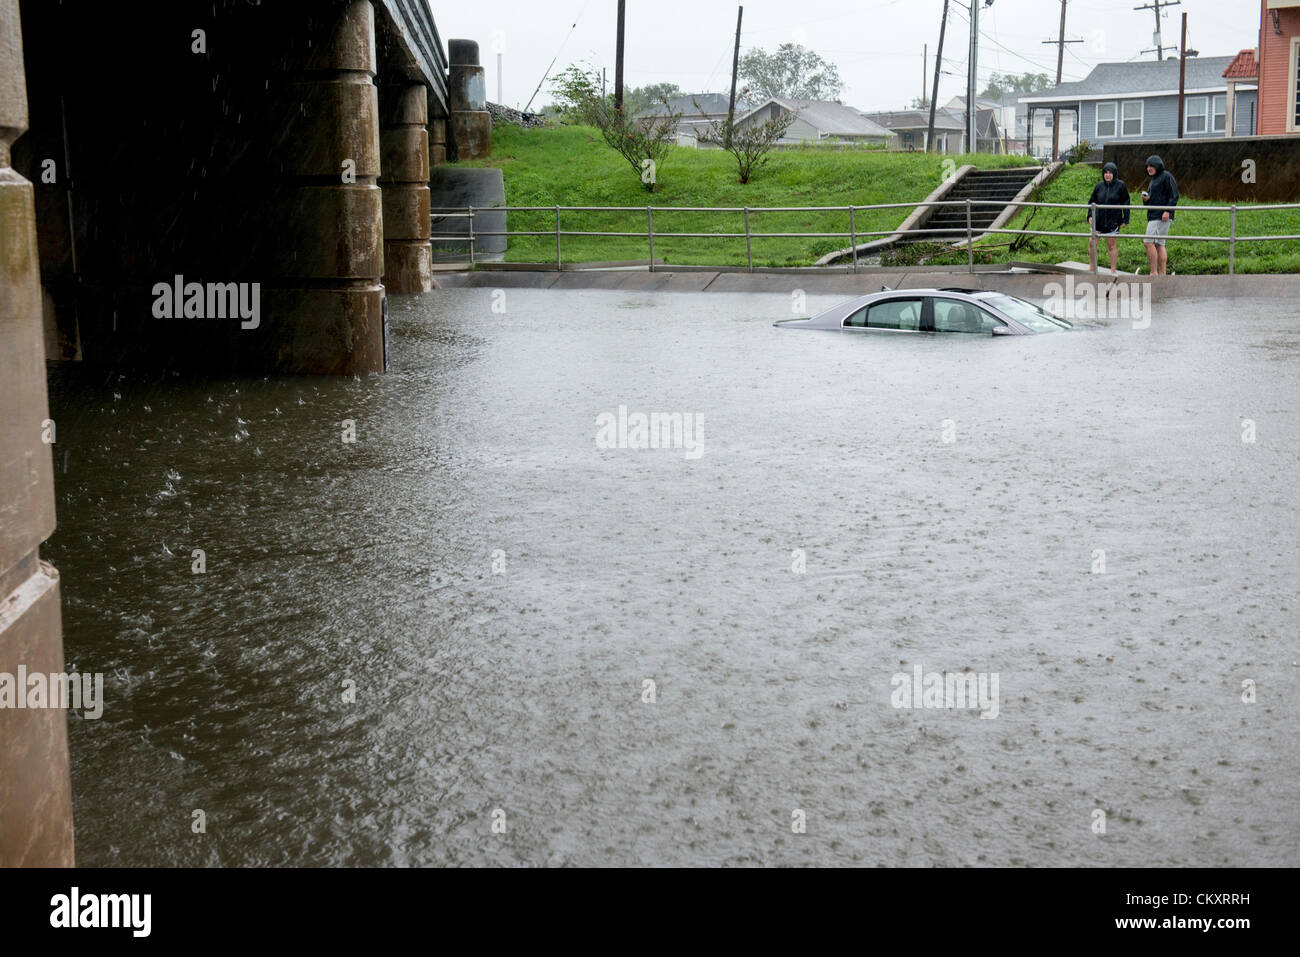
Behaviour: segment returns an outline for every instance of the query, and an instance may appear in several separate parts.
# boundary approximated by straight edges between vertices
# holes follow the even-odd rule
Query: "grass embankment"
[[[745,238],[670,238],[660,232],[744,233],[743,213],[676,212],[658,207],[745,207],[839,206],[921,201],[942,183],[945,156],[812,147],[777,151],[747,185],[739,184],[734,157],[719,150],[674,149],[659,169],[655,192],[647,192],[629,163],[603,143],[596,129],[575,126],[527,129],[500,124],[493,131],[493,157],[460,165],[501,167],[510,206],[635,206],[638,211],[619,213],[567,212],[561,217],[564,230],[601,230],[637,233],[636,237],[564,236],[562,242],[564,263],[648,259],[646,205],[654,205],[655,257],[674,264],[746,265]],[[753,238],[754,265],[775,266],[811,265],[820,255],[849,245],[847,238]],[[553,211],[509,213],[509,229],[544,231],[548,235],[510,238],[507,261],[553,263],[556,258]],[[849,232],[847,211],[750,213],[751,232]],[[909,213],[907,209],[855,213],[858,231],[891,230]],[[958,166],[973,161],[982,167],[1027,165],[1025,157],[981,155],[977,157],[950,157]]]
[[[1194,213],[1183,209],[1198,206],[1229,206],[1227,202],[1195,200],[1181,197],[1168,245],[1170,269],[1181,274],[1228,273],[1228,242],[1177,241],[1179,236],[1229,236],[1230,212]],[[976,244],[976,263],[998,263],[1011,259],[1036,262],[1088,261],[1088,239],[1066,237],[1032,237],[1026,245],[1013,253],[1008,245],[1016,236],[996,235]],[[1235,271],[1245,273],[1300,273],[1300,241],[1237,243]],[[1252,210],[1249,205],[1238,205],[1237,235],[1300,235],[1300,210]],[[1098,167],[1068,166],[1043,191],[1040,202],[1086,203],[1100,175]],[[1088,227],[1084,210],[1039,208],[1034,214],[1027,210],[1014,217],[1005,227],[1086,232]],[[1139,238],[1146,232],[1146,210],[1134,209],[1118,243],[1118,268],[1123,271],[1148,270],[1146,248]],[[968,253],[943,251],[926,257],[927,263],[965,265]],[[1140,207],[1143,182],[1128,184],[1133,204]],[[1108,269],[1109,261],[1104,242],[1100,242],[1099,265]],[[910,250],[913,261],[920,250]]]

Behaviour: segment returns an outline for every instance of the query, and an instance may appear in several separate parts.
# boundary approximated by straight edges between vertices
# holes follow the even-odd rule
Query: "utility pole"
[[[1048,40],[1043,43],[1058,45],[1058,61],[1056,79],[1056,84],[1060,86],[1063,76],[1063,60],[1064,48],[1067,43],[1075,43],[1084,42],[1080,40],[1065,40],[1065,32],[1067,4],[1068,0],[1060,0],[1061,8],[1059,37],[1055,40]],[[1060,142],[1059,132],[1060,126],[1060,108],[1053,108],[1053,137],[1052,162],[1059,158]]]
[[[925,147],[927,152],[934,152],[934,128],[938,89],[940,78],[942,56],[949,0],[944,0],[944,4],[939,41],[936,57],[936,65],[934,70],[933,91],[929,106],[930,110],[927,136]]]
[[[1187,15],[1184,11],[1181,17],[1181,36],[1179,50],[1180,67],[1179,72],[1178,126],[1177,138],[1181,140],[1184,136],[1185,106],[1185,80],[1187,53]]]
[[[618,0],[617,15],[617,26],[614,104],[616,113],[621,114],[623,109],[624,87],[624,46],[625,24],[625,0]]]
[[[977,63],[978,56],[979,14],[982,0],[970,0],[970,34],[967,93],[967,152],[976,153],[978,147],[976,123]]]
[[[741,34],[741,27],[743,16],[743,6],[739,6],[733,57],[733,66],[726,128],[725,128],[723,149],[729,148],[735,109],[738,63]]]
[[[1164,59],[1163,54],[1162,34],[1161,27],[1162,9],[1182,4],[1180,0],[1151,0],[1153,1],[1133,9],[1139,11],[1149,9],[1154,11],[1156,27],[1153,37],[1154,49],[1140,51],[1143,53],[1156,52],[1158,61]]]

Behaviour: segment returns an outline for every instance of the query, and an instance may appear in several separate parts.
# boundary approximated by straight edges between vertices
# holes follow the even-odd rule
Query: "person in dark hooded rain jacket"
[[[1117,237],[1122,226],[1128,225],[1130,218],[1130,195],[1124,181],[1118,178],[1118,166],[1112,162],[1108,162],[1103,166],[1102,179],[1095,187],[1088,201],[1090,206],[1087,216],[1089,223],[1095,230],[1096,235],[1090,239],[1090,271],[1095,273],[1097,269],[1097,237],[1105,238],[1112,274],[1117,274]],[[1093,206],[1123,206],[1123,209],[1095,209],[1095,223]]]
[[[1167,255],[1166,242],[1174,216],[1173,210],[1163,210],[1157,208],[1148,210],[1148,222],[1145,242],[1150,266],[1150,275],[1167,275]],[[1144,204],[1154,207],[1177,206],[1179,195],[1176,180],[1165,168],[1161,156],[1153,155],[1147,160],[1147,174],[1151,177],[1149,185],[1141,194]]]

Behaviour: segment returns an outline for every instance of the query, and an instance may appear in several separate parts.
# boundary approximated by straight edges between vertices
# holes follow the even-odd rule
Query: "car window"
[[[867,322],[868,328],[877,328],[907,330],[918,330],[920,321],[922,303],[920,299],[891,299],[871,305],[868,310]]]
[[[865,327],[867,323],[866,319],[867,313],[867,308],[863,307],[850,315],[842,324],[847,327]]]
[[[1071,328],[1072,324],[1027,301],[1003,294],[986,296],[989,303],[1018,322],[1026,326],[1034,333],[1051,332]]]
[[[989,335],[994,327],[1005,323],[997,319],[984,309],[964,301],[944,298],[934,298],[934,331],[941,332],[972,333]]]

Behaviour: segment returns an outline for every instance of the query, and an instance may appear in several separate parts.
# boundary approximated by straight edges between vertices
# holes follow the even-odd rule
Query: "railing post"
[[[1231,205],[1230,216],[1229,260],[1229,276],[1235,275],[1235,253],[1236,235],[1237,205]]]
[[[470,206],[467,209],[468,234],[469,238],[469,254],[471,268],[475,263],[475,246],[474,223],[474,207]]]
[[[855,209],[854,205],[850,205],[849,209],[850,231],[853,273],[857,273],[858,269],[856,242]]]
[[[969,272],[973,275],[973,246],[972,213],[971,198],[967,196],[965,200],[966,210],[967,240],[968,250],[968,264]]]
[[[649,247],[649,257],[648,272],[654,272],[654,249],[653,226],[653,208],[647,205],[647,231]]]
[[[744,207],[744,220],[747,255],[748,271],[752,273],[753,269],[753,264],[751,234],[750,224],[749,207]]]
[[[1098,236],[1096,224],[1096,203],[1089,203],[1089,210],[1090,234],[1090,264],[1100,270],[1100,250],[1098,242]]]
[[[560,206],[555,206],[555,217],[556,225],[555,229],[556,235],[556,264],[557,272],[562,270],[561,249],[561,233]]]

